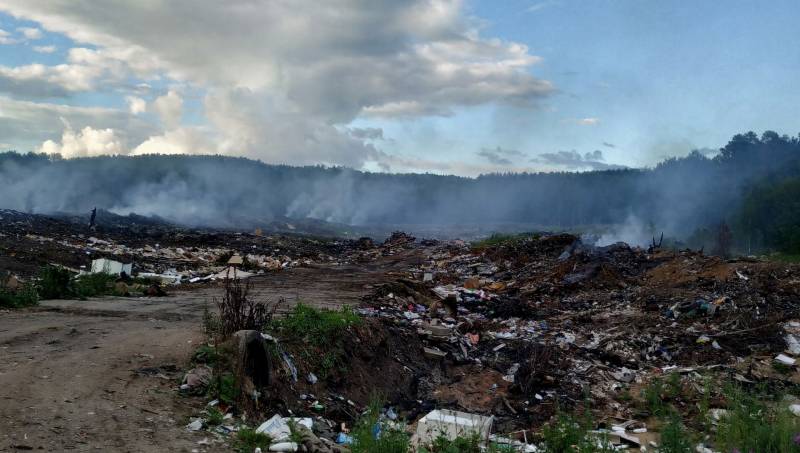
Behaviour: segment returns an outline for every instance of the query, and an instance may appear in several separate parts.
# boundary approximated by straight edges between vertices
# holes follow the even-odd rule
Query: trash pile
[[[595,248],[570,234],[544,234],[487,246],[472,246],[461,241],[418,242],[398,233],[381,245],[362,244],[361,254],[383,255],[399,248],[412,249],[423,258],[368,294],[356,311],[365,323],[344,333],[342,365],[320,379],[314,363],[295,345],[283,345],[282,359],[273,363],[271,383],[261,396],[260,410],[273,410],[291,417],[313,415],[339,430],[313,430],[328,445],[347,433],[342,424],[358,419],[375,393],[385,396],[387,407],[414,432],[441,411],[458,411],[473,417],[491,417],[492,439],[506,439],[518,451],[536,451],[537,432],[561,410],[588,407],[597,419],[596,428],[617,449],[647,449],[656,447],[658,436],[647,428],[653,413],[635,401],[652,381],[676,375],[673,396],[687,414],[696,415],[703,379],[712,372],[745,384],[772,382],[800,385],[800,319],[800,267],[750,259],[726,260],[689,250],[643,249],[621,243]]]
[[[264,234],[260,229],[250,233],[219,230],[182,228],[135,215],[139,222],[117,223],[107,226],[101,225],[90,228],[72,218],[59,218],[0,209],[0,268],[25,279],[35,276],[44,265],[53,264],[69,269],[74,272],[89,271],[91,261],[102,258],[133,264],[133,275],[156,278],[168,283],[195,283],[220,279],[225,272],[228,257],[236,253],[244,258],[242,269],[252,274],[279,271],[288,267],[309,266],[317,263],[344,264],[351,261],[350,255],[363,251],[355,240],[324,239],[290,234]]]

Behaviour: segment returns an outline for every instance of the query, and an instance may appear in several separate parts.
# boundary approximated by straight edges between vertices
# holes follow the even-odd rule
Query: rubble
[[[404,409],[399,414],[419,425],[427,423],[419,409],[454,410],[480,417],[491,417],[497,435],[518,443],[519,452],[536,447],[522,440],[523,431],[531,436],[555,414],[557,407],[581,405],[588,398],[601,419],[609,420],[603,433],[618,447],[645,448],[653,438],[640,411],[625,397],[655,379],[676,372],[690,382],[698,370],[729,370],[741,383],[786,378],[768,368],[772,358],[793,367],[798,346],[796,312],[800,305],[800,274],[797,267],[758,261],[724,261],[692,251],[646,250],[619,244],[599,248],[584,244],[575,236],[560,234],[539,236],[526,241],[478,249],[454,241],[412,246],[423,257],[392,281],[365,295],[359,313],[368,320],[371,332],[387,331],[413,353],[394,357],[418,383],[413,389],[382,381],[387,376],[376,362],[374,377],[357,373],[319,380],[313,388],[302,386],[294,391],[317,395],[308,401],[319,401],[320,392],[342,392],[364,407],[367,399],[353,392],[352,384],[395,395],[389,400]],[[292,400],[291,390],[279,390],[281,405],[298,412],[312,407],[301,399]],[[360,347],[374,347],[372,358],[383,354],[374,340],[355,331]],[[349,366],[359,369],[359,351],[348,351]],[[324,405],[324,413],[337,417],[335,398]],[[299,374],[311,372],[302,361],[293,364]],[[752,367],[755,360],[765,366]]]
[[[127,224],[119,217],[114,225],[103,218],[93,230],[87,230],[85,219],[59,218],[0,209],[0,268],[8,271],[23,279],[34,277],[43,266],[54,263],[77,272],[86,271],[118,274],[123,271],[129,276],[140,276],[159,280],[165,284],[205,284],[224,279],[228,272],[229,258],[237,256],[238,277],[281,271],[288,268],[307,266],[317,263],[344,263],[371,259],[375,251],[374,246],[353,240],[317,238],[290,234],[262,234],[183,228],[136,216],[131,217]],[[398,241],[397,246],[405,244],[406,238]],[[386,246],[386,251],[394,247],[393,243]]]

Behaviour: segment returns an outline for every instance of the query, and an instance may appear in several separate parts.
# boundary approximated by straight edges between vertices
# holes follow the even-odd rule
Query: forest
[[[109,156],[68,159],[55,155],[10,152],[0,153],[0,207],[35,213],[84,213],[95,207],[122,214],[133,213],[156,216],[186,225],[245,228],[276,218],[310,218],[353,225],[483,225],[520,224],[543,229],[579,229],[597,224],[609,226],[636,223],[649,234],[663,232],[691,247],[713,246],[721,227],[730,230],[731,246],[743,253],[774,251],[800,254],[800,138],[767,131],[760,135],[750,132],[736,135],[712,157],[695,150],[684,157],[669,158],[652,168],[579,172],[487,174],[474,178],[429,174],[396,174],[363,172],[339,167],[271,165],[243,158],[202,155]]]

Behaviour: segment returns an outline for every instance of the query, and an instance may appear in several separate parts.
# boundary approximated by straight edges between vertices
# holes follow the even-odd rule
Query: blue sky
[[[439,0],[358,2],[337,0],[322,8],[318,2],[298,0],[286,8],[279,2],[152,1],[146,6],[121,0],[99,3],[86,0],[39,2],[0,0],[0,127],[0,143],[6,148],[60,153],[69,156],[158,152],[239,154],[273,163],[343,165],[374,170],[425,171],[471,175],[492,171],[575,170],[651,165],[666,157],[724,145],[733,134],[753,130],[797,134],[800,93],[793,85],[800,74],[800,3],[789,1],[661,1],[607,0],[471,1]]]

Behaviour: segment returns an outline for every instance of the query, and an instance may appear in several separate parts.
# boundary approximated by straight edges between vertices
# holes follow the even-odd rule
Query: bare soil
[[[213,307],[213,298],[222,294],[219,288],[204,288],[191,291],[177,291],[167,298],[102,298],[83,301],[73,300],[44,301],[35,309],[0,313],[0,451],[46,450],[143,452],[148,451],[227,451],[224,445],[202,443],[209,433],[190,433],[184,427],[205,403],[204,399],[179,397],[176,391],[191,354],[203,340],[201,321],[204,306]],[[385,257],[368,267],[350,266],[317,266],[254,277],[252,281],[255,293],[270,299],[284,298],[290,304],[299,300],[316,306],[331,307],[357,303],[375,284],[385,281],[387,272],[401,263],[408,265],[410,256]]]

